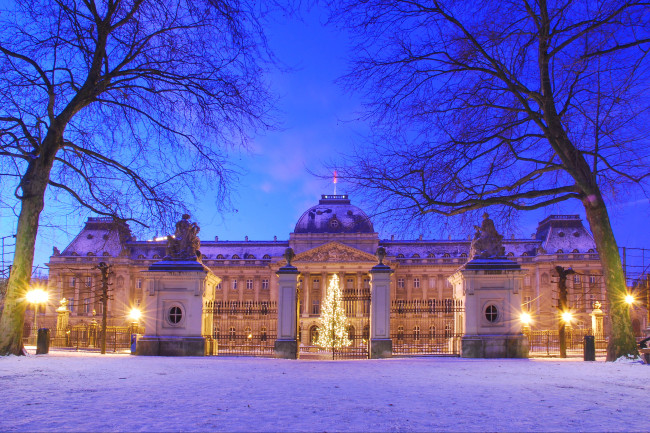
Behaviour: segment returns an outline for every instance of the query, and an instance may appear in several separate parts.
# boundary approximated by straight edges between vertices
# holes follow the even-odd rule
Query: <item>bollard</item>
[[[595,336],[591,335],[584,335],[584,361],[595,361]]]
[[[132,355],[134,355],[136,354],[137,342],[138,335],[134,333],[132,333],[131,336],[131,341],[130,350]]]
[[[47,328],[39,328],[37,335],[37,341],[36,354],[49,354],[50,336],[50,330]]]

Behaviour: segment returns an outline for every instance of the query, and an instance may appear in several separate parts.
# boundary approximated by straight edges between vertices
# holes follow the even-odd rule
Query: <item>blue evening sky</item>
[[[289,18],[270,27],[268,34],[272,48],[280,59],[293,68],[292,72],[275,74],[269,78],[276,93],[280,95],[282,130],[254,137],[251,151],[233,152],[232,161],[247,172],[239,178],[233,198],[233,210],[218,214],[214,209],[214,199],[208,192],[199,203],[195,203],[192,217],[201,225],[201,239],[243,240],[246,235],[252,240],[287,239],[297,220],[306,209],[317,203],[320,195],[334,192],[332,182],[313,177],[307,170],[324,172],[323,163],[334,160],[349,148],[359,133],[363,132],[363,124],[353,121],[360,102],[357,96],[346,93],[333,81],[345,71],[345,61],[350,45],[345,33],[323,25],[327,15],[317,10],[303,14],[303,21]],[[619,245],[631,247],[650,247],[648,226],[650,211],[647,197],[631,195],[618,197],[610,207],[610,214]],[[47,202],[48,212],[41,225],[34,266],[43,267],[55,246],[62,250],[80,230],[88,214],[67,214],[56,212],[55,203]],[[529,237],[540,220],[549,214],[564,213],[584,214],[579,202],[562,204],[522,216],[517,237]],[[0,238],[15,233],[16,218],[3,207],[0,211]],[[4,239],[6,252],[13,251],[11,239]],[[5,254],[4,265],[10,264],[13,254]],[[354,196],[352,202],[371,214]],[[150,237],[157,233],[153,230],[140,236]],[[340,184],[338,193],[346,193],[344,186]],[[391,233],[380,232],[380,237],[390,237]]]

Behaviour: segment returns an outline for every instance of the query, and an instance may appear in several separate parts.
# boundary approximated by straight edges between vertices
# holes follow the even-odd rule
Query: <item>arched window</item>
[[[591,253],[595,253],[595,250],[593,249],[588,249],[588,251],[586,252]]]
[[[523,252],[522,255],[522,257],[524,257],[528,256],[528,253],[527,252]]]
[[[416,258],[420,258],[420,255],[416,253],[411,257]]]
[[[460,257],[466,258],[467,257],[467,253],[461,253]]]
[[[244,335],[248,343],[252,343],[253,335],[252,331],[250,327],[246,327],[244,331]]]
[[[232,259],[240,259],[240,256],[236,254],[235,253],[232,257]]]
[[[102,256],[103,255],[105,257],[111,256],[110,255],[110,253],[108,252],[103,252]]]
[[[160,255],[158,254],[154,254],[153,259],[160,259]]]
[[[318,340],[319,333],[319,329],[318,326],[314,325],[310,328],[310,339],[309,341],[310,345],[315,345]]]
[[[262,342],[266,342],[267,340],[267,328],[263,326],[262,328],[261,326],[260,337],[260,341]]]
[[[87,255],[88,256],[94,256],[96,255],[92,252],[88,252]]]
[[[573,248],[572,253],[579,253],[579,250],[578,249],[574,249]]]
[[[450,254],[448,253],[446,253],[442,256],[445,258],[450,258]]]
[[[415,326],[413,329],[413,337],[414,341],[419,341],[420,337],[420,328],[419,326]]]
[[[433,253],[428,253],[427,257],[430,258],[435,258],[435,254]]]
[[[444,334],[445,338],[451,338],[452,336],[452,327],[449,323],[445,325],[445,329]]]
[[[563,254],[563,250],[561,249],[559,249],[555,252],[558,254]]]
[[[396,258],[404,258],[404,255],[400,253],[400,254],[397,255]]]
[[[263,259],[267,260],[271,259],[270,255],[266,254],[263,256]]]
[[[218,254],[216,257],[216,259],[221,260],[225,259],[223,258],[225,257],[221,254]]]
[[[139,254],[137,257],[137,259],[143,259],[146,257],[142,254]]]
[[[508,252],[507,255],[507,257],[514,257],[514,253],[512,252]]]
[[[434,340],[436,337],[436,327],[432,325],[429,329],[429,334],[430,340]]]
[[[236,330],[234,326],[231,326],[229,330],[229,339],[230,341],[234,341],[236,338]]]

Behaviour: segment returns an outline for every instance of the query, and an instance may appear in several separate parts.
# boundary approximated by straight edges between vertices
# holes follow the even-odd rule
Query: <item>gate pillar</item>
[[[277,338],[274,345],[274,350],[276,358],[297,359],[298,350],[297,329],[297,301],[298,277],[300,273],[297,268],[291,265],[291,261],[294,255],[292,248],[288,248],[284,255],[287,260],[287,265],[280,268],[276,274],[279,279],[278,298],[278,315]]]
[[[387,358],[392,356],[392,340],[390,334],[390,277],[393,271],[389,266],[383,264],[383,260],[386,254],[384,247],[379,247],[376,254],[379,259],[379,263],[370,270],[371,293],[370,326],[370,359]]]

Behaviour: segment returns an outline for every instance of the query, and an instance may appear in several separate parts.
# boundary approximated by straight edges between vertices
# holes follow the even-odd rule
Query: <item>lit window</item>
[[[269,280],[267,279],[262,279],[262,290],[268,290],[269,288]]]
[[[247,279],[246,282],[246,289],[248,290],[252,290],[253,288],[253,280],[251,279]]]
[[[413,287],[415,288],[419,288],[420,286],[420,279],[418,278],[414,278],[413,281]]]
[[[319,313],[320,315],[320,301],[318,300],[313,300],[312,305],[312,314],[318,315]]]

